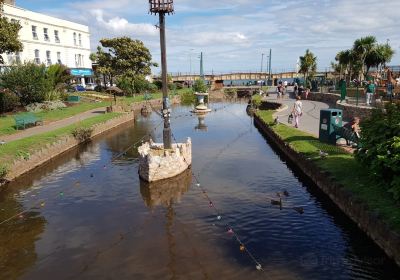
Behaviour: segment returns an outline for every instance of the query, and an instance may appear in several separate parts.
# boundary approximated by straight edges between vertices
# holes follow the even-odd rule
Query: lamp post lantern
[[[172,145],[171,131],[170,126],[170,112],[168,94],[167,64],[166,55],[166,47],[165,24],[165,14],[174,14],[174,9],[173,0],[149,0],[150,8],[150,14],[159,14],[160,43],[161,49],[162,82],[163,102],[163,107],[162,112],[164,120],[163,139],[164,149],[171,149]]]

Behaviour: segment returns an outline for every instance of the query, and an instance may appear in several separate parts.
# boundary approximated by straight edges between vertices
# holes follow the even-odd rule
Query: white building
[[[90,44],[90,36],[89,27],[87,26],[64,20],[31,11],[15,6],[15,1],[9,0],[4,4],[3,15],[10,19],[18,21],[22,27],[19,33],[20,40],[23,45],[23,51],[19,53],[7,55],[3,55],[5,62],[5,66],[9,66],[16,62],[25,62],[32,61],[38,64],[42,63],[48,66],[57,63],[66,65],[71,70],[71,74],[81,78],[80,84],[88,81],[93,74],[92,67],[92,63],[89,57],[91,53]]]

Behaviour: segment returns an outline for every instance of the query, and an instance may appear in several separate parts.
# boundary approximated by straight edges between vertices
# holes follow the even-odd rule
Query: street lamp
[[[164,149],[172,149],[172,141],[170,123],[170,112],[168,96],[168,87],[167,70],[166,49],[165,26],[165,14],[174,14],[174,9],[173,0],[149,0],[151,14],[159,14],[160,43],[161,51],[162,78],[163,105],[163,109],[162,111],[164,120],[163,139]]]

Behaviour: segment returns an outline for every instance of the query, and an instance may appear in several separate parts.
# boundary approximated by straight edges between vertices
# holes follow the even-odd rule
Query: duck
[[[302,207],[293,207],[292,209],[299,213],[299,214],[303,214],[304,212],[304,208]]]

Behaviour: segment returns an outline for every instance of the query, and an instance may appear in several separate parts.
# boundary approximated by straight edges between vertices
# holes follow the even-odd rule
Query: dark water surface
[[[222,220],[218,220],[201,190],[190,183],[192,178],[189,172],[172,181],[149,185],[140,182],[137,173],[137,150],[131,150],[123,157],[111,163],[111,159],[146,134],[152,134],[155,139],[161,140],[161,127],[154,132],[152,128],[161,122],[154,112],[149,118],[139,117],[135,124],[119,128],[74,151],[68,153],[45,166],[11,184],[0,192],[0,222],[12,216],[16,217],[0,225],[0,279],[245,279],[399,279],[400,271],[365,235],[310,183],[298,176],[268,144],[245,113],[245,104],[216,104],[213,108],[227,107],[204,117],[207,130],[195,129],[199,122],[196,116],[185,116],[173,120],[173,130],[177,139],[183,141],[189,135],[193,142],[193,172],[198,176],[213,202],[222,212]],[[250,257],[239,250],[239,245],[226,231],[225,222],[230,223],[257,260],[262,264],[264,271],[257,271]],[[291,194],[284,201],[284,210],[270,204],[268,198],[285,189]],[[177,106],[173,112],[174,116],[186,114],[190,108]],[[305,213],[301,215],[290,209],[294,206],[304,208]]]

